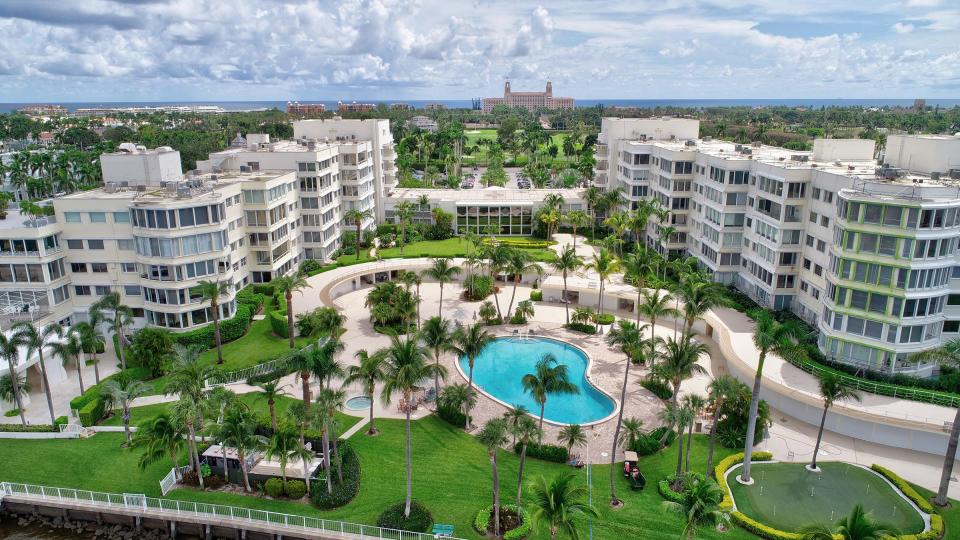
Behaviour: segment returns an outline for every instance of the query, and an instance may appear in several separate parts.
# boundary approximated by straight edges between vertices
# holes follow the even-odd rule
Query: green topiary
[[[541,290],[532,290],[530,296],[530,300],[533,301],[542,301],[543,299],[543,291]]]
[[[603,325],[609,325],[614,323],[615,319],[614,315],[607,313],[603,313],[605,314],[599,315],[595,318],[595,323]]]
[[[306,493],[306,484],[301,480],[288,480],[284,486],[284,491],[287,497],[295,500],[303,498]]]
[[[278,498],[284,495],[284,484],[282,478],[269,478],[264,484],[264,488],[266,492],[270,497],[274,498]]]
[[[405,502],[400,502],[387,507],[380,515],[377,520],[377,525],[384,528],[420,532],[426,532],[430,530],[433,524],[433,519],[429,510],[419,502],[414,500],[411,504],[410,516],[404,517]]]
[[[503,540],[519,540],[529,535],[531,531],[532,527],[530,516],[526,509],[520,508],[520,525],[512,529],[505,532],[501,531]],[[474,529],[479,533],[483,535],[487,534],[493,510],[493,506],[489,506],[479,511],[474,522]],[[516,513],[516,505],[506,504],[501,504],[501,511],[506,510]]]
[[[325,478],[319,478],[312,482],[310,498],[312,503],[319,508],[325,510],[340,507],[350,502],[359,491],[361,479],[361,471],[359,457],[348,441],[340,440],[337,445],[341,456],[341,464],[343,479],[343,483],[333,482],[332,493],[328,493]]]

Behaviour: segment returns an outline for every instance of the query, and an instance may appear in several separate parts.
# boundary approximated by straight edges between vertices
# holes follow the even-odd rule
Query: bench
[[[439,537],[449,537],[453,535],[454,530],[454,526],[449,524],[438,524],[433,524],[432,531],[432,535]]]

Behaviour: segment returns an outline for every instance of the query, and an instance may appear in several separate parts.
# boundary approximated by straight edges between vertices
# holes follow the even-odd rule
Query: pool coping
[[[612,420],[620,411],[622,405],[619,400],[605,390],[596,385],[590,376],[594,361],[590,354],[580,346],[561,339],[537,334],[530,337],[552,340],[575,348],[587,358],[587,365],[584,371],[584,377],[591,386],[614,403],[614,409],[610,414],[598,420],[577,424],[583,427],[595,426]],[[512,410],[515,406],[493,396],[479,385],[473,384],[477,391],[497,403]],[[457,355],[453,363],[461,377],[469,383],[469,376],[464,371],[460,364],[460,359]],[[562,427],[575,424],[552,421],[544,417],[543,422],[553,426]],[[496,340],[516,337],[510,334],[495,335]],[[527,414],[539,421],[539,416],[528,410]]]
[[[931,530],[931,514],[925,512],[921,509],[892,482],[886,477],[869,467],[856,463],[841,461],[820,461],[820,463],[839,463],[860,468],[865,470],[881,479],[898,495],[907,502],[909,506],[915,510],[921,517],[924,523],[924,527],[923,531],[909,534],[921,534]],[[738,511],[736,500],[729,480],[729,476],[732,471],[742,467],[743,463],[741,462],[730,467],[724,474],[727,486],[727,491],[732,502],[732,511]],[[784,462],[777,460],[765,460],[763,461],[753,461],[752,464],[774,464],[783,463],[801,465],[799,462]],[[751,516],[746,516],[760,523],[765,523],[755,519]],[[777,529],[769,525],[766,526]],[[792,531],[783,531],[790,533]]]

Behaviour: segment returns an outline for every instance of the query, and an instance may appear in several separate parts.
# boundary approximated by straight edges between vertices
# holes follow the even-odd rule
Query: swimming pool
[[[535,416],[539,416],[539,406],[529,393],[524,392],[521,382],[522,377],[526,374],[535,372],[535,364],[546,354],[552,354],[560,364],[568,366],[568,377],[580,392],[574,395],[552,394],[547,397],[544,420],[560,424],[582,424],[600,421],[611,415],[616,409],[615,402],[591,384],[586,378],[586,371],[589,361],[585,353],[578,348],[563,342],[542,337],[522,338],[505,337],[496,339],[487,346],[474,363],[474,384],[493,397],[508,405],[523,405]],[[460,360],[460,366],[465,375],[469,375],[469,360],[463,356]]]
[[[355,411],[369,409],[372,402],[371,398],[368,396],[359,395],[351,398],[346,401],[345,406],[347,409]]]

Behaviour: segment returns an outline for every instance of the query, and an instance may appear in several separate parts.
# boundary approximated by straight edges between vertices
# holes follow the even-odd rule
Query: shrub
[[[32,424],[25,426],[21,424],[0,424],[0,432],[30,433],[37,432],[54,432],[58,431],[57,426],[53,426],[46,424]]]
[[[437,413],[440,418],[452,425],[459,428],[463,428],[466,424],[466,417],[461,410],[453,407],[445,406],[441,406],[437,408]]]
[[[649,377],[645,377],[640,384],[659,398],[663,400],[668,400],[673,396],[673,391],[666,382],[656,378]]]
[[[419,502],[414,500],[411,504],[411,509],[409,517],[404,517],[405,502],[400,502],[387,507],[379,516],[377,520],[378,527],[419,532],[427,532],[433,526],[433,519],[429,510]]]
[[[508,531],[501,531],[503,540],[519,540],[529,535],[533,526],[528,511],[521,507],[519,513],[520,525]],[[493,510],[493,506],[491,505],[479,511],[473,525],[476,531],[482,535],[486,535],[489,527]],[[506,504],[501,504],[501,512],[507,510],[516,514],[517,510],[516,505]]]
[[[468,300],[477,301],[482,300],[494,292],[494,286],[493,282],[489,276],[478,274],[474,274],[467,277],[463,282],[464,298]]]
[[[67,416],[66,415],[62,415],[62,416],[57,417],[54,422],[53,426],[55,429],[59,429],[60,424],[68,424],[69,420]]]
[[[220,321],[221,342],[226,343],[238,339],[246,333],[252,319],[256,304],[246,304],[238,302],[235,314],[232,318]],[[204,349],[209,349],[215,346],[214,339],[214,326],[210,324],[201,328],[182,333],[177,333],[172,335],[174,342],[186,346],[198,346]]]
[[[676,433],[671,429],[661,426],[645,434],[644,434],[637,439],[634,445],[634,450],[638,455],[643,456],[651,455],[657,452],[666,446],[670,445],[676,437]],[[663,443],[660,442],[663,438]]]
[[[287,497],[295,500],[303,498],[306,493],[306,484],[301,480],[288,480],[284,486],[284,491]]]
[[[530,298],[531,301],[542,301],[543,299],[543,291],[538,289],[539,290],[535,290],[531,291]]]
[[[278,498],[284,495],[284,484],[282,478],[269,478],[264,484],[264,488],[266,492],[270,497],[274,498]]]
[[[927,499],[922,496],[907,482],[894,472],[874,463],[871,467],[872,470],[880,474],[892,483],[923,512],[930,514],[934,514],[935,510],[932,504]]]
[[[347,504],[355,497],[359,490],[361,479],[361,471],[359,457],[348,441],[340,440],[337,445],[340,453],[343,478],[343,482],[338,484],[334,481],[332,493],[327,493],[327,488],[325,480],[317,479],[312,483],[310,498],[312,503],[320,509],[333,509]]]
[[[318,270],[323,266],[319,261],[312,259],[306,259],[299,265],[299,272],[303,274],[310,274],[310,272]]]
[[[804,537],[801,534],[782,531],[758,522],[742,513],[738,511],[731,512],[731,520],[745,530],[760,537],[772,540],[800,540]]]
[[[267,315],[273,333],[281,337],[288,338],[289,336],[288,321],[287,323],[286,308],[282,310],[277,309],[275,310],[270,310]]]
[[[98,393],[97,397],[91,400],[78,410],[78,415],[81,425],[88,427],[96,425],[99,421],[103,419],[106,414],[106,403]]]
[[[566,463],[569,459],[569,453],[565,447],[547,444],[529,444],[527,447],[527,457],[551,462],[562,463]],[[522,450],[522,445],[518,443],[514,447],[514,452],[520,454]]]
[[[603,325],[609,325],[614,323],[615,319],[614,315],[608,313],[604,313],[595,317],[595,323]]]
[[[595,334],[597,330],[595,326],[590,324],[583,323],[577,322],[572,322],[563,326],[569,330],[588,334]]]
[[[658,491],[662,497],[671,502],[682,502],[683,498],[683,491],[691,484],[697,481],[701,482],[705,481],[705,477],[702,473],[696,472],[689,472],[685,474],[681,474],[681,491],[676,491],[671,488],[676,478],[676,474],[672,473],[658,482]]]
[[[729,456],[720,461],[714,469],[714,478],[723,492],[723,499],[720,505],[721,509],[730,510],[733,508],[733,500],[725,476],[726,472],[734,465],[743,461],[745,453],[741,452]],[[752,456],[754,461],[765,461],[772,459],[772,453],[768,452],[753,452]]]

